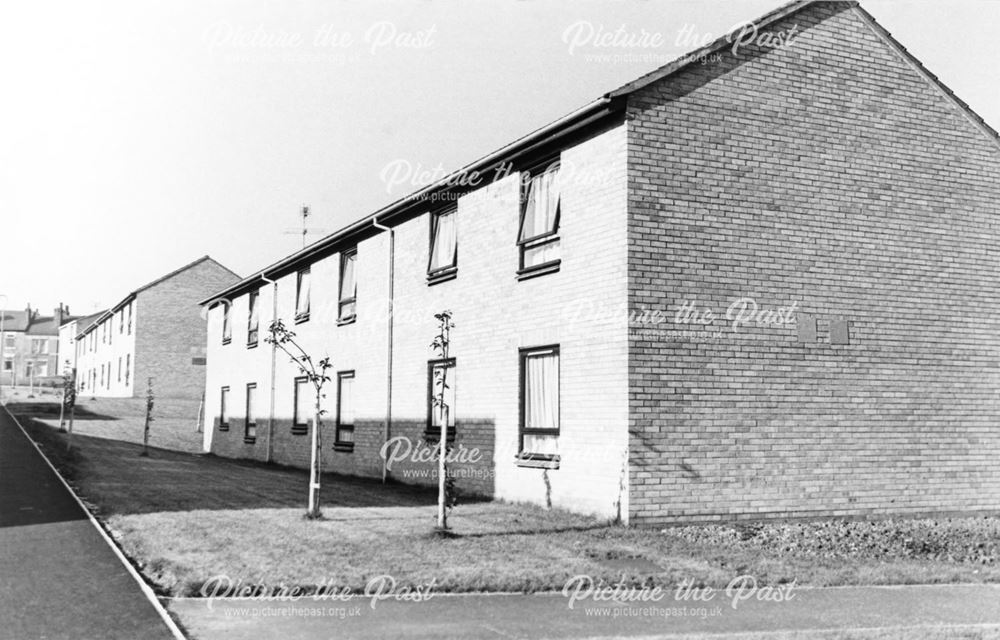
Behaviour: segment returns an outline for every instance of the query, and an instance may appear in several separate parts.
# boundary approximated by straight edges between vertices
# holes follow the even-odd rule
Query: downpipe
[[[392,412],[393,356],[394,316],[394,252],[395,240],[394,229],[378,222],[377,218],[372,218],[373,227],[389,233],[388,283],[387,354],[386,409],[384,428],[384,443],[381,451],[385,451],[391,436]],[[387,456],[383,455],[382,470],[382,482],[386,483],[388,479],[388,467]]]

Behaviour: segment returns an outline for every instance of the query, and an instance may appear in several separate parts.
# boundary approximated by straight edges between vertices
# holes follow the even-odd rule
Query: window
[[[454,277],[457,270],[457,209],[452,208],[441,212],[435,213],[430,216],[431,224],[431,239],[428,270],[428,282],[433,283],[440,282]]]
[[[227,386],[221,387],[220,402],[219,427],[220,431],[229,431],[229,396],[230,388]]]
[[[29,361],[25,363],[25,377],[30,379],[33,375],[33,362]]]
[[[311,386],[307,377],[299,377],[294,379],[294,410],[292,430],[292,435],[303,435],[308,433],[309,423],[313,413],[314,396],[311,392]]]
[[[356,295],[357,291],[356,278],[356,266],[357,252],[356,248],[341,253],[340,260],[339,320],[339,322],[344,323],[352,321],[356,318]]]
[[[550,346],[520,350],[521,403],[519,463],[528,466],[542,466],[550,468],[559,468],[558,441],[560,418],[559,377],[559,346]]]
[[[117,376],[117,381],[120,383],[122,379],[122,358],[120,355],[118,359]]]
[[[16,347],[15,339],[15,335],[6,335],[4,338],[4,345],[6,350],[12,350]]]
[[[133,307],[133,303],[134,302],[130,301],[127,308],[127,332],[130,336],[132,333],[132,325]]]
[[[301,322],[309,319],[310,307],[310,268],[301,269],[297,274],[296,301],[296,322]]]
[[[37,376],[42,377],[48,376],[48,361],[39,361],[35,363],[35,371]]]
[[[108,361],[107,366],[107,383],[106,388],[110,389],[112,380],[112,370],[111,361]]]
[[[559,168],[556,164],[550,166],[543,172],[530,176],[523,187],[521,221],[518,242],[520,249],[520,266],[518,274],[521,279],[558,271],[560,260],[560,239],[558,234],[560,217],[560,197],[558,177]]]
[[[102,363],[101,367],[100,372],[101,370],[100,379],[100,384],[103,388],[104,384],[104,378],[105,380],[104,371],[104,366]]]
[[[125,384],[127,385],[129,384],[130,368],[130,354],[126,354],[125,369]]]
[[[248,347],[254,347],[258,345],[259,323],[259,316],[258,303],[259,291],[250,291],[248,298],[248,332],[247,343]]]
[[[352,370],[337,373],[338,388],[335,441],[334,448],[343,451],[352,451],[354,447],[354,421],[353,388],[355,374]]]
[[[125,310],[120,308],[119,312],[119,334],[124,334],[124,328]]]
[[[256,383],[249,383],[246,387],[246,412],[244,441],[248,443],[255,443],[256,435],[256,391],[257,387]]]
[[[3,370],[6,371],[13,371],[13,360],[9,359],[5,359],[3,365]]]
[[[48,339],[40,338],[31,338],[31,353],[34,355],[44,355],[49,353],[49,343]]]
[[[222,340],[222,344],[228,344],[231,342],[232,334],[232,306],[230,302],[227,301],[222,303],[223,315]]]
[[[448,437],[449,441],[455,437],[456,415],[456,393],[455,358],[444,360],[436,360],[428,362],[428,412],[425,439],[436,440],[440,439],[441,426],[443,422],[444,408],[438,402],[444,384],[444,402],[447,407],[448,417]]]

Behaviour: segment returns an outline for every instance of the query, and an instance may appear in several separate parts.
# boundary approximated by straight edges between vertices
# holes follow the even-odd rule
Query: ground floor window
[[[9,359],[5,359],[3,365],[3,370],[6,371],[13,371],[13,361]]]
[[[40,377],[44,377],[49,375],[48,368],[48,362],[44,361],[40,361],[36,363],[35,372],[36,376]]]
[[[343,451],[352,451],[354,447],[354,413],[353,390],[355,375],[354,371],[344,371],[337,374],[337,381],[338,385],[337,394],[336,427],[334,448]]]
[[[520,447],[519,460],[528,463],[559,463],[558,440],[560,429],[560,369],[558,345],[540,347],[520,350],[521,407],[520,426]],[[553,466],[552,464],[538,466]]]
[[[256,417],[256,405],[257,387],[256,383],[249,383],[246,387],[246,412],[244,440],[251,443],[255,442],[257,422]]]
[[[227,385],[221,388],[220,401],[220,411],[219,426],[221,431],[228,431],[229,427],[229,393],[230,389]]]
[[[428,413],[425,438],[433,441],[439,439],[445,413],[447,413],[448,435],[449,441],[455,438],[456,430],[456,362],[453,357],[446,360],[433,360],[428,363]],[[440,404],[442,388],[444,392],[444,405]]]
[[[313,413],[314,397],[311,392],[311,385],[307,377],[299,377],[294,379],[294,396],[293,419],[292,433],[295,435],[303,435],[308,433],[309,422]]]

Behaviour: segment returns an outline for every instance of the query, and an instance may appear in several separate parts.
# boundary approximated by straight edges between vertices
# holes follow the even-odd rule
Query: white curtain
[[[305,270],[299,273],[296,311],[296,315],[308,313],[310,309],[310,270]]]
[[[546,355],[528,356],[526,360],[526,429],[558,429],[559,423],[559,393],[558,354],[552,353]]]
[[[430,264],[431,272],[441,269],[454,266],[456,261],[457,239],[457,215],[455,211],[437,215],[436,220],[435,232]]]
[[[532,178],[530,182],[526,206],[519,239],[523,241],[554,231],[559,202],[558,169],[551,169]]]
[[[246,418],[248,422],[256,422],[256,387],[247,387],[247,414]]]
[[[228,396],[229,390],[224,388],[221,392],[220,411],[220,420],[221,424],[227,424],[229,415],[228,410]]]
[[[343,264],[341,277],[340,298],[341,301],[347,299],[356,297],[356,289],[355,270],[356,254],[352,254],[345,257]]]
[[[259,326],[258,304],[257,304],[259,296],[255,294],[249,296],[249,331],[257,331]]]
[[[339,378],[340,382],[339,399],[339,425],[351,428],[338,432],[338,439],[343,442],[353,442],[354,409],[353,402],[353,389],[354,377],[343,376]]]
[[[231,338],[232,331],[231,324],[231,305],[227,303],[223,303],[223,339],[227,340]]]
[[[456,368],[450,365],[447,369],[447,376],[445,381],[447,385],[444,394],[444,401],[448,408],[448,423],[449,427],[454,427],[456,422]],[[441,373],[446,370],[444,365],[435,365],[433,373],[433,382],[432,389],[435,399],[438,399],[441,389]],[[442,420],[444,408],[438,404],[432,406],[432,426],[439,427],[442,425]]]
[[[314,408],[315,398],[312,385],[306,380],[296,382],[297,399],[296,410],[296,420],[297,424],[311,424],[315,412]]]

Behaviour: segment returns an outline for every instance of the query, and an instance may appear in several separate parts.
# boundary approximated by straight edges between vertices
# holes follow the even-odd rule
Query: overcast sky
[[[234,1],[174,0],[156,2],[55,0],[50,2],[9,2],[0,11],[0,58],[4,84],[0,146],[0,288],[8,308],[39,307],[48,311],[61,300],[79,314],[111,305],[134,288],[207,253],[243,276],[301,247],[299,210],[304,203],[311,206],[310,227],[330,232],[406,194],[434,172],[455,169],[576,108],[749,19],[783,4],[778,0],[707,1],[423,0],[406,2]],[[999,2],[988,0],[931,1],[869,0],[862,5],[993,127],[1000,126]],[[633,36],[632,47],[597,46],[601,35],[621,29]]]

